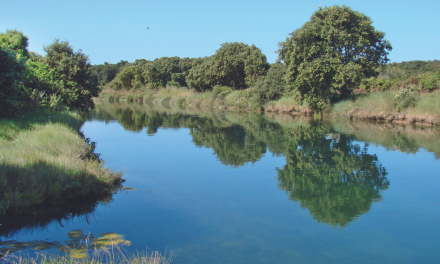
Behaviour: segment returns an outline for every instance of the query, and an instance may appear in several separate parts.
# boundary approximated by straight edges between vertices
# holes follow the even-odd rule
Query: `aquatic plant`
[[[157,264],[169,264],[173,259],[173,254],[168,254],[162,255],[157,252],[146,253],[141,252],[129,253],[121,246],[126,246],[132,243],[128,240],[124,239],[123,235],[111,232],[104,233],[99,236],[95,236],[91,234],[86,234],[80,229],[68,232],[69,240],[63,244],[59,242],[36,241],[20,242],[13,240],[2,242],[0,239],[0,261],[5,261],[12,264],[18,263],[22,264],[39,263],[39,264],[64,263],[80,264],[92,263],[96,264],[101,263],[134,263]],[[15,253],[24,250],[42,251],[53,248],[64,254],[55,255],[44,252],[36,252],[36,256],[26,255],[22,255]]]

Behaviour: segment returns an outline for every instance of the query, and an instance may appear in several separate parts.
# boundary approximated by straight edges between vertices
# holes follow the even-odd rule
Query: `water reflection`
[[[368,145],[357,141],[354,135],[336,133],[330,123],[310,122],[310,120],[299,119],[283,124],[258,114],[218,113],[207,111],[196,116],[185,113],[185,109],[153,109],[148,106],[112,104],[113,105],[98,105],[97,118],[105,116],[109,121],[112,117],[131,130],[139,131],[147,126],[147,133],[156,132],[159,127],[169,128],[188,127],[195,145],[211,148],[223,165],[241,166],[249,162],[253,163],[261,159],[267,150],[276,155],[286,157],[286,165],[281,169],[277,169],[279,186],[291,200],[299,202],[302,207],[308,209],[313,218],[319,222],[326,223],[335,227],[343,228],[360,215],[369,211],[373,202],[381,201],[381,192],[387,188],[389,184],[386,171],[375,156],[367,153]],[[396,142],[402,150],[415,151],[411,144],[396,135]]]
[[[361,144],[352,136],[344,134],[328,134],[328,130],[322,125],[315,125],[307,128],[301,127],[291,130],[289,144],[286,151],[286,164],[282,169],[278,169],[278,175],[279,187],[286,191],[290,199],[298,201],[303,208],[307,208],[315,219],[319,222],[323,222],[341,228],[347,225],[358,216],[369,211],[372,203],[381,200],[381,191],[387,189],[390,181],[386,178],[387,172],[378,161],[376,156],[367,153],[368,144]]]
[[[196,128],[191,128],[191,136],[192,134],[194,144],[198,146],[204,146],[213,149],[218,158],[222,163],[222,164],[234,166],[241,166],[249,162],[253,163],[261,159],[261,158],[266,151],[266,144],[263,142],[256,139],[252,134],[248,132],[242,127],[237,125],[233,125],[229,127],[216,127],[210,122],[205,122],[204,126]]]

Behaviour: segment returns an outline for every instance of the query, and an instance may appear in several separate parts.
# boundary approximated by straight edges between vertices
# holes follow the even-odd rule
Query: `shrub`
[[[224,86],[222,86],[218,85],[214,87],[212,93],[214,99],[217,98],[224,99],[227,95],[233,91],[231,88]]]
[[[423,87],[425,89],[428,91],[432,91],[440,88],[440,70],[437,71],[437,72],[430,74],[424,74],[421,79],[420,82],[420,83]]]
[[[420,96],[420,89],[418,86],[412,85],[408,85],[408,86],[403,88],[398,91],[397,92],[394,98],[394,104],[397,111],[399,112],[404,109],[410,107],[414,107],[418,100]]]
[[[166,86],[169,87],[181,87],[181,86],[178,82],[174,81],[169,81]]]
[[[258,80],[252,89],[254,94],[254,100],[261,106],[267,102],[273,100],[277,100],[285,93],[286,89],[286,82],[284,78],[286,71],[286,66],[280,63],[276,63],[271,66],[265,78]]]

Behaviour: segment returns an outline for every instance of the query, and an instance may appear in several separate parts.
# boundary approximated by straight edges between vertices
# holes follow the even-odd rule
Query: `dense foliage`
[[[137,89],[144,87],[151,89],[154,89],[168,85],[173,86],[187,86],[186,77],[194,64],[198,63],[202,59],[192,58],[166,57],[162,57],[153,61],[149,61],[144,59],[137,60],[133,63],[126,63],[122,68],[118,66],[119,72],[115,77],[108,85],[111,88],[115,90],[126,89]]]
[[[392,48],[388,41],[384,38],[385,33],[375,30],[370,18],[345,6],[333,6],[318,9],[302,27],[290,33],[290,37],[280,44],[279,57],[287,66],[286,80],[289,88],[299,92],[298,100],[301,102],[306,101],[312,108],[321,109],[328,103],[336,101],[349,95],[354,87],[360,84],[362,79],[378,75],[376,68],[388,61],[387,54]]]
[[[21,73],[24,69],[24,65],[16,60],[14,54],[7,51],[0,47],[0,117],[11,116],[17,109],[19,105],[19,88],[17,82],[21,77]]]
[[[279,99],[282,95],[286,93],[286,82],[284,78],[286,71],[286,66],[280,63],[276,63],[271,65],[264,79],[259,79],[256,83],[253,88],[254,97],[260,106],[261,105],[268,101],[275,100]]]
[[[93,108],[93,104],[92,97],[96,97],[100,91],[98,88],[97,83],[93,82],[91,67],[87,56],[80,51],[75,52],[68,42],[64,42],[56,40],[50,45],[43,48],[46,54],[42,61],[52,70],[53,76],[52,78],[56,80],[58,90],[57,95],[59,96],[60,104],[70,109],[74,109],[85,110]]]
[[[111,88],[115,90],[126,89],[137,89],[144,87],[151,89],[167,86],[184,86],[199,91],[212,90],[214,86],[220,85],[230,87],[234,89],[243,89],[253,86],[259,78],[264,77],[267,71],[268,66],[265,55],[254,45],[250,46],[242,43],[235,42],[222,44],[220,49],[212,56],[204,58],[193,58],[163,57],[150,61],[143,59],[125,65],[108,85]],[[99,78],[101,84],[108,80],[102,72]],[[105,66],[110,69],[110,65]]]
[[[14,53],[19,61],[20,59],[21,58],[25,58],[29,57],[29,53],[27,49],[28,45],[28,38],[25,36],[20,32],[16,30],[6,30],[6,32],[4,33],[0,33],[0,47],[4,49]]]
[[[25,111],[35,108],[41,108],[53,110],[61,109],[80,110],[87,110],[93,107],[92,97],[97,96],[100,90],[95,76],[92,71],[87,56],[80,51],[75,52],[68,42],[56,40],[50,45],[44,48],[47,56],[43,56],[27,51],[28,39],[21,32],[14,30],[7,30],[5,34],[0,32],[0,116],[9,117],[20,111]]]
[[[20,85],[20,81],[22,78],[22,74],[25,69],[25,62],[29,54],[27,50],[28,40],[22,33],[15,30],[7,30],[6,33],[0,33],[0,117],[12,116],[22,105],[22,100]]]
[[[217,85],[226,86],[236,90],[244,89],[253,86],[258,79],[265,76],[268,68],[266,56],[254,45],[250,46],[239,42],[223,43],[213,56],[205,58],[203,62],[199,64],[191,70],[187,78],[188,86],[193,89],[200,91],[210,90]]]
[[[111,64],[107,62],[103,64],[99,65],[92,65],[92,69],[97,79],[98,84],[102,87],[114,79],[119,72],[120,72],[122,68],[128,64],[130,64],[126,61],[121,60],[121,61],[115,64]]]
[[[440,61],[436,60],[432,61],[419,61],[412,61],[397,63],[390,63],[381,67],[379,76],[377,78],[373,77],[368,79],[364,79],[360,87],[361,89],[369,91],[382,91],[390,89],[396,89],[411,85],[416,85],[422,88],[426,91],[431,92],[440,88]]]
[[[395,62],[386,64],[386,65],[380,67],[380,72],[379,77],[386,79],[399,80],[405,80],[413,76],[417,76],[431,72],[435,72],[440,69],[440,61],[436,60],[432,61],[422,61],[416,60],[412,61],[397,63]]]

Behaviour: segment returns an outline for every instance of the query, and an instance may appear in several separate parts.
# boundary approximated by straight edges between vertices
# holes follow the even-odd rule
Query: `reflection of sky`
[[[422,151],[413,155],[392,151],[386,151],[383,147],[369,146],[368,153],[377,155],[379,162],[387,169],[390,188],[382,193],[383,200],[372,204],[371,210],[357,219],[341,230],[316,222],[309,213],[287,197],[285,193],[277,188],[276,167],[282,168],[285,163],[285,157],[273,157],[268,151],[260,161],[237,168],[222,165],[213,154],[213,149],[195,147],[188,129],[160,129],[153,137],[148,137],[145,129],[138,133],[124,131],[118,123],[85,122],[83,129],[86,136],[97,142],[97,151],[112,169],[127,169],[124,178],[128,181],[123,185],[139,189],[134,192],[119,192],[109,206],[100,206],[93,217],[89,217],[89,225],[82,219],[74,219],[63,228],[56,224],[49,226],[46,231],[38,231],[31,235],[18,235],[17,240],[36,239],[67,240],[67,232],[73,229],[83,229],[85,233],[98,234],[111,231],[122,234],[133,243],[128,249],[144,250],[147,245],[151,250],[174,251],[177,258],[175,263],[209,263],[215,260],[221,263],[271,263],[311,262],[347,263],[398,262],[404,263],[429,262],[440,255],[435,246],[440,244],[440,231],[437,222],[440,212],[438,208],[440,163],[429,153]]]

